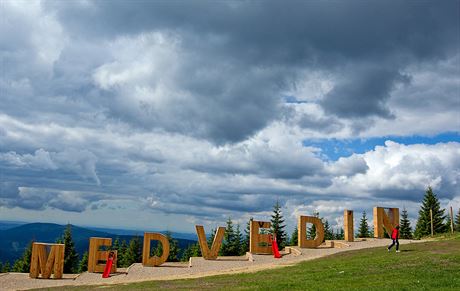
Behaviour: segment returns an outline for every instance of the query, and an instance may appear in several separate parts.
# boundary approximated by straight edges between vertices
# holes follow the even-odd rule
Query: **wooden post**
[[[353,211],[351,210],[344,210],[344,240],[348,242],[353,242],[354,240],[354,235],[353,216]]]
[[[431,225],[431,236],[435,235],[434,234],[433,219],[433,214],[432,209],[430,209],[430,213]]]
[[[450,206],[450,210],[451,224],[451,233],[454,233],[454,222],[453,211],[452,206]]]

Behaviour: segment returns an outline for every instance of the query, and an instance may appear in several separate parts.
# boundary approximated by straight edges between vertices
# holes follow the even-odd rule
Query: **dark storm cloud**
[[[387,107],[387,101],[394,86],[408,78],[399,72],[412,62],[438,60],[452,54],[458,46],[458,1],[430,2],[371,1],[323,2],[274,1],[264,2],[157,1],[132,4],[128,1],[65,2],[48,1],[46,6],[54,12],[72,39],[88,38],[97,43],[113,40],[120,36],[132,36],[153,31],[172,33],[180,39],[179,63],[180,71],[172,77],[176,88],[189,97],[178,108],[172,97],[168,108],[152,106],[149,102],[140,102],[136,110],[128,112],[122,104],[111,106],[112,95],[127,95],[127,91],[117,89],[106,92],[110,116],[124,119],[143,128],[159,127],[168,131],[184,133],[220,143],[242,141],[278,118],[280,92],[300,80],[299,69],[327,70],[340,77],[335,87],[321,103],[326,112],[343,118],[392,117],[391,109]],[[255,69],[262,69],[269,73],[254,72]],[[150,79],[150,85],[159,79]],[[147,44],[145,53],[151,48]],[[102,51],[95,48],[94,53]],[[169,116],[176,116],[174,121]]]

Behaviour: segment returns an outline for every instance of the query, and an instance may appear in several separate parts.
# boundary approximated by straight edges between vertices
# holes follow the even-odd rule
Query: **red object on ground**
[[[280,255],[277,243],[276,236],[275,234],[273,237],[272,248],[272,249],[274,256],[274,258],[281,258],[281,253]]]
[[[111,269],[113,264],[114,254],[113,252],[110,252],[108,257],[104,271],[102,275],[102,278],[109,278],[110,276]]]

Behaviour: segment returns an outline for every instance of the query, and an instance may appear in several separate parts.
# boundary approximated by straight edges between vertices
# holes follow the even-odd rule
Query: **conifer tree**
[[[7,260],[3,265],[2,269],[2,273],[6,273],[10,272],[10,264]]]
[[[13,263],[12,272],[29,273],[30,271],[30,263],[32,251],[32,247],[33,241],[31,241],[27,246],[23,253],[22,257],[16,260],[14,264]]]
[[[292,233],[290,241],[290,246],[297,246],[298,244],[298,228],[297,225]]]
[[[74,243],[72,237],[71,226],[72,225],[68,224],[67,225],[62,238],[61,237],[61,241],[64,245],[65,243],[64,260],[64,273],[76,273],[78,270],[78,265],[79,261],[78,258],[78,254],[76,251]]]
[[[192,251],[193,245],[191,244],[186,247],[188,248],[185,248],[183,253],[181,257],[181,261],[185,262],[189,260],[192,255]]]
[[[86,272],[88,269],[88,251],[85,251],[83,255],[81,261],[80,259],[78,271],[80,273]],[[117,262],[118,264],[118,260],[117,258]]]
[[[440,203],[435,193],[433,192],[431,187],[428,187],[425,193],[425,195],[420,209],[415,231],[415,236],[418,238],[425,236],[431,235],[431,224],[430,209],[432,210],[433,216],[433,225],[434,233],[442,233],[446,231],[446,228],[444,222],[445,218],[444,209],[440,209]]]
[[[460,207],[456,216],[455,223],[456,227],[456,231],[460,232]]]
[[[234,247],[236,254],[237,255],[239,256],[245,254],[245,252],[243,248],[243,237],[240,229],[240,225],[238,223],[237,225],[234,238]]]
[[[141,262],[141,249],[140,238],[137,236],[131,239],[127,250],[125,255],[124,260],[125,265],[130,266],[131,264]]]
[[[341,226],[340,230],[337,230],[336,239],[339,240],[344,240],[344,230]]]
[[[324,240],[333,240],[334,238],[333,231],[332,231],[328,221],[326,218],[324,221]]]
[[[308,228],[307,233],[307,238],[310,239],[315,239],[316,235],[316,228],[315,224],[312,224],[311,227]],[[319,212],[314,212],[314,215],[313,216],[318,218],[319,216]]]
[[[127,264],[125,259],[128,247],[126,240],[123,240],[119,248],[119,251],[117,255],[117,265],[120,267],[128,267],[129,265]]]
[[[3,265],[1,261],[0,262],[0,273],[3,273]]]
[[[230,256],[237,255],[237,251],[235,248],[235,233],[233,225],[233,223],[230,217],[229,217],[227,221],[227,225],[225,231],[224,237],[221,248],[220,253],[223,256]]]
[[[214,238],[216,234],[216,230],[214,227],[212,230],[211,228],[211,233],[209,237],[207,239],[208,248],[212,249],[211,248],[214,240]]]
[[[406,208],[404,208],[401,215],[400,224],[400,238],[405,239],[412,239],[412,230],[410,224],[410,222],[408,218],[408,214]]]
[[[358,237],[363,238],[370,237],[370,235],[369,226],[367,220],[366,213],[364,210],[361,218],[359,227],[358,232]]]
[[[165,234],[169,242],[170,246],[169,255],[167,260],[171,262],[176,262],[178,261],[178,257],[180,250],[178,246],[178,242],[177,240],[172,238],[172,234],[169,231]]]
[[[279,249],[282,249],[286,244],[286,233],[284,229],[285,228],[284,221],[281,210],[281,207],[278,200],[276,203],[273,208],[273,213],[271,217],[271,228],[273,233],[276,234],[277,243],[279,247]]]
[[[446,232],[451,232],[451,219],[450,215],[446,215],[445,228]]]
[[[112,250],[114,250],[119,251],[120,249],[120,242],[118,237],[117,237],[114,242],[112,246]]]

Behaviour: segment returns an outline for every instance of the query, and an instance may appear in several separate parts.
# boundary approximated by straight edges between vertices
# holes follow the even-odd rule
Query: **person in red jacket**
[[[398,242],[399,236],[399,225],[396,225],[396,226],[393,230],[391,235],[392,243],[388,248],[388,253],[392,247],[396,244],[396,252],[400,252],[399,249],[399,240]]]

